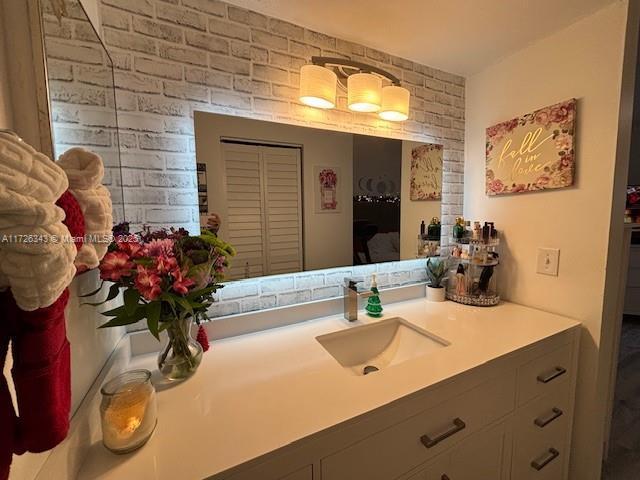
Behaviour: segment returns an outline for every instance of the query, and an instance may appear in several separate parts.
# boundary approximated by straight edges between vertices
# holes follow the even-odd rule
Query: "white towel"
[[[70,283],[76,272],[73,262],[76,252],[74,244],[68,241],[71,235],[62,221],[65,213],[54,203],[68,187],[67,176],[57,164],[15,136],[7,133],[0,134],[0,290],[9,287],[19,307],[28,311],[51,305]]]
[[[81,148],[72,148],[58,158],[58,165],[66,172],[69,182],[69,189],[80,205],[85,221],[85,240],[76,258],[75,264],[78,269],[97,267],[107,251],[113,226],[112,207],[110,192],[101,184],[104,176],[104,168],[102,160],[97,154]]]

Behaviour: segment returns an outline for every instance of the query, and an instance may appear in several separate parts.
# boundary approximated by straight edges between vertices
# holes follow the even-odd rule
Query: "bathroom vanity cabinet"
[[[213,342],[197,373],[185,383],[158,392],[158,427],[145,447],[128,456],[114,456],[103,448],[87,450],[78,473],[55,469],[69,463],[61,451],[48,460],[49,471],[61,472],[57,478],[116,480],[123,478],[214,480],[564,480],[568,473],[580,325],[573,319],[506,302],[491,308],[470,307],[452,302],[430,303],[421,298],[385,305],[385,316],[379,320],[363,316],[356,322],[347,322],[339,314],[293,325]],[[345,345],[354,350],[370,337],[359,334],[396,317],[448,342],[443,346],[365,375],[341,363],[328,348],[327,337],[345,333]],[[128,336],[132,356],[116,369],[155,368],[156,354],[140,348],[142,333]],[[70,453],[85,433],[80,418],[78,429],[73,428],[68,442]],[[401,343],[393,343],[401,356]]]
[[[563,479],[567,477],[576,376],[578,331],[574,328],[496,359],[444,382],[416,393],[263,457],[249,466],[234,469],[235,473],[218,475],[211,478],[234,480],[442,480]]]

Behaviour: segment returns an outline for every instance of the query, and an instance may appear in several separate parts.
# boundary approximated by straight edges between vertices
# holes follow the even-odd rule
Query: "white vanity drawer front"
[[[228,477],[229,480],[313,480],[313,465],[307,465],[292,472],[290,463],[286,459],[277,459],[273,461],[264,463],[240,473]],[[287,471],[292,473],[282,473]]]
[[[565,463],[568,459],[568,449],[566,440],[559,443],[547,444],[539,449],[529,458],[525,459],[516,457],[514,460],[511,479],[515,480],[565,480]]]
[[[282,478],[279,480],[313,480],[313,469],[311,465],[305,467]]]
[[[515,404],[515,372],[506,372],[500,376],[491,379],[467,392],[411,417],[404,421],[360,441],[343,450],[327,457],[322,460],[322,480],[351,480],[356,479],[379,480],[387,480],[398,477],[439,454],[469,435],[512,411]]]
[[[518,401],[518,405],[522,405],[537,396],[550,393],[556,390],[561,384],[568,383],[569,379],[574,375],[572,359],[572,344],[568,344],[549,353],[543,355],[529,362],[518,369],[518,379],[517,383]]]
[[[516,416],[513,470],[512,478],[520,480],[533,479],[561,479],[564,471],[564,465],[567,459],[567,453],[566,449],[572,412],[570,389],[570,382],[564,382],[564,386],[552,394],[543,396],[520,408]],[[538,469],[531,463],[536,463]]]

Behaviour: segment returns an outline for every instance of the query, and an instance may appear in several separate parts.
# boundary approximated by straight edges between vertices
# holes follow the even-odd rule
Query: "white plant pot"
[[[428,301],[435,302],[444,302],[446,299],[446,291],[445,287],[435,288],[428,285],[426,287],[426,297]]]

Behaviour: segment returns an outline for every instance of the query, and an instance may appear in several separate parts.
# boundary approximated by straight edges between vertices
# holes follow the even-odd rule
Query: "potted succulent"
[[[439,259],[428,258],[426,266],[426,270],[429,281],[429,283],[426,288],[426,296],[428,301],[437,302],[443,302],[446,298],[444,286],[442,284],[447,272],[445,262]]]

